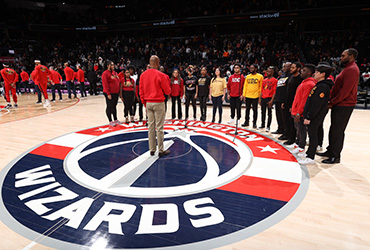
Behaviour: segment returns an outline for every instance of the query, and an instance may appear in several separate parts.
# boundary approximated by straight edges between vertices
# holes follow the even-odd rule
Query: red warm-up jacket
[[[54,84],[60,84],[60,82],[62,79],[61,75],[56,71],[55,70],[51,70],[51,74],[50,77]]]
[[[30,80],[29,79],[29,74],[27,72],[23,71],[20,73],[20,75],[23,82]]]
[[[41,84],[46,85],[48,82],[48,76],[50,75],[50,71],[46,66],[39,64],[41,65],[36,66],[35,69],[35,77],[37,80],[39,84]]]
[[[240,74],[238,75],[235,74],[231,75],[228,81],[227,88],[229,92],[231,97],[238,97],[242,96],[243,92],[243,88],[245,80],[244,75]]]
[[[307,99],[312,89],[316,84],[317,82],[314,78],[310,77],[306,79],[302,81],[302,82],[298,87],[296,91],[296,93],[292,106],[291,114],[295,116],[295,115],[300,114],[300,116],[302,116]]]
[[[80,82],[85,82],[85,80],[84,71],[81,69],[80,68],[77,72],[77,81]]]
[[[72,81],[74,78],[74,72],[70,67],[66,67],[64,70],[65,75],[66,79],[66,81]]]
[[[4,79],[4,83],[7,85],[17,82],[15,81],[16,79],[16,73],[13,69],[9,68],[5,68],[0,71],[1,73],[2,78]]]

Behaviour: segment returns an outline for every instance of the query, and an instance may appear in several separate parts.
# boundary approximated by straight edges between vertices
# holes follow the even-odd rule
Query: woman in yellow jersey
[[[215,117],[217,109],[218,109],[219,113],[219,123],[221,123],[222,119],[222,104],[224,100],[226,92],[227,86],[226,79],[223,77],[219,68],[218,67],[215,71],[215,77],[211,79],[210,90],[210,94],[208,98],[212,100],[213,108],[213,115],[212,122],[215,122]]]

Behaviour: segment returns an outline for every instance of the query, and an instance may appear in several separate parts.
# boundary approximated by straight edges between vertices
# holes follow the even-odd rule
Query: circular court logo
[[[80,249],[84,247],[98,249],[210,249],[242,240],[266,229],[284,218],[296,208],[303,199],[308,187],[308,177],[306,169],[298,164],[294,156],[279,143],[263,135],[240,128],[235,134],[235,127],[205,122],[193,121],[186,123],[181,120],[165,121],[165,149],[171,149],[171,154],[164,157],[151,156],[148,149],[147,130],[144,123],[131,123],[111,128],[107,126],[96,127],[68,134],[49,141],[21,155],[1,171],[0,179],[1,187],[0,217],[10,228],[37,243],[60,249]]]

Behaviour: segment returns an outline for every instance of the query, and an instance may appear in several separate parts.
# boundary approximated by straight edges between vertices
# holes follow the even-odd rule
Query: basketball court
[[[89,96],[84,99],[65,100],[53,103],[50,109],[35,104],[36,95],[24,94],[19,97],[19,109],[1,110],[0,123],[1,134],[0,177],[1,189],[0,224],[0,249],[190,249],[214,249],[231,250],[254,249],[370,249],[370,181],[369,158],[370,135],[368,131],[370,120],[369,111],[359,108],[354,110],[346,131],[346,137],[340,164],[326,165],[321,163],[321,157],[316,157],[317,165],[302,166],[298,164],[295,157],[270,133],[249,128],[240,128],[235,135],[235,127],[226,123],[229,119],[230,111],[228,106],[224,106],[222,124],[189,120],[171,120],[171,102],[168,103],[165,127],[165,147],[171,149],[171,154],[162,158],[149,156],[145,123],[137,122],[109,128],[105,112],[105,101],[103,96]],[[326,145],[330,122],[330,112],[324,121],[324,148]],[[123,103],[117,105],[119,120],[123,120]],[[211,120],[212,107],[208,106],[207,122]],[[276,131],[276,120],[274,115],[271,131]],[[246,113],[243,108],[242,123]]]

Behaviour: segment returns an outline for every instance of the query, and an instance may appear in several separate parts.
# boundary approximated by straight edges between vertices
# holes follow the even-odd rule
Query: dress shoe
[[[165,156],[166,155],[170,154],[170,150],[164,150],[166,151],[159,152],[158,156],[161,157]]]
[[[249,123],[245,122],[240,126],[244,127],[248,127],[249,125]]]
[[[293,141],[287,140],[289,141],[287,141],[282,144],[287,145],[291,145],[295,142]]]
[[[330,157],[331,156],[329,152],[330,151],[327,151],[323,152],[316,152],[316,155],[326,157]]]
[[[322,163],[329,164],[341,163],[340,162],[340,158],[330,157],[327,159],[322,161]]]
[[[280,135],[282,136],[278,137],[279,140],[287,140],[288,138],[284,135]]]
[[[154,156],[155,152],[156,151],[150,151],[150,155],[153,156]]]

